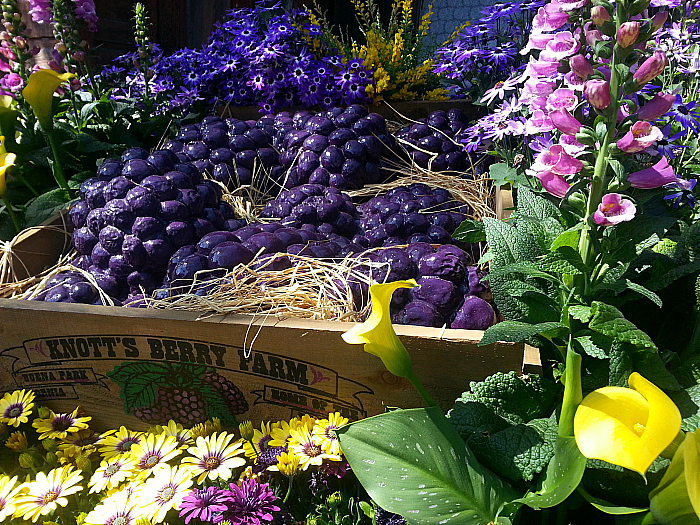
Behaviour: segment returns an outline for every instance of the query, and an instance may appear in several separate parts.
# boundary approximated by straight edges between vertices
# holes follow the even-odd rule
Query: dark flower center
[[[42,505],[46,505],[56,500],[59,496],[58,492],[53,491],[49,491],[43,496],[42,501]]]
[[[55,418],[52,423],[51,426],[54,431],[63,431],[68,430],[71,426],[73,422],[72,418],[69,416],[63,415]]]
[[[214,457],[207,457],[205,461],[205,466],[207,470],[213,470],[219,467],[221,463],[221,462],[218,458]]]
[[[11,405],[6,409],[4,417],[9,418],[15,418],[23,413],[23,405],[20,403],[16,403]]]

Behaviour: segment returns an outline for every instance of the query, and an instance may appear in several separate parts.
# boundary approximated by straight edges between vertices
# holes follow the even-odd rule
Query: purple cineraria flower
[[[670,117],[681,125],[684,130],[692,130],[697,133],[700,132],[700,108],[696,108],[697,104],[696,99],[683,105],[683,100],[680,94],[678,94],[672,108],[665,115]]]
[[[225,492],[216,487],[209,487],[203,490],[194,489],[185,496],[181,505],[180,517],[185,516],[185,523],[187,524],[194,518],[203,522],[215,522],[218,515],[227,510],[226,502],[228,497]]]
[[[668,157],[670,159],[675,159],[675,151],[679,149],[686,148],[687,146],[673,143],[683,137],[687,134],[687,129],[683,129],[679,132],[671,136],[673,123],[671,120],[662,130],[663,137],[656,142],[655,147],[647,149],[646,152],[653,156],[659,155]]]
[[[500,100],[504,99],[506,92],[516,89],[518,82],[516,78],[512,78],[504,81],[498,81],[494,86],[494,87],[486,91],[483,98],[481,100],[482,103],[489,105],[497,98]]]
[[[660,7],[675,8],[680,6],[683,0],[651,0],[650,6],[655,7]]]
[[[693,209],[696,203],[696,199],[693,194],[693,190],[697,183],[697,179],[680,179],[666,187],[670,190],[675,190],[674,192],[664,196],[664,200],[673,200],[673,207],[677,209],[684,198],[687,200],[688,204]]]
[[[280,511],[279,507],[273,504],[277,499],[267,483],[259,483],[253,479],[243,479],[239,488],[234,482],[229,485],[230,489],[228,493],[227,508],[222,518],[227,520],[233,525],[260,525],[273,519],[273,512]]]

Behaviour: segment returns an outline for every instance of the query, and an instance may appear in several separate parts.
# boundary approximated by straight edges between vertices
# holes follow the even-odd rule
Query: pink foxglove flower
[[[559,61],[553,61],[537,60],[531,56],[525,70],[520,80],[525,80],[529,78],[543,76],[549,76],[557,72],[560,65]]]
[[[556,175],[571,175],[580,172],[583,167],[583,163],[579,160],[568,154],[561,145],[552,145],[549,149],[538,154],[531,168],[534,172],[540,172],[549,171]]]
[[[587,45],[594,46],[596,42],[604,40],[602,32],[598,30],[589,30],[585,33]]]
[[[637,111],[637,115],[640,120],[645,120],[649,121],[658,118],[670,110],[676,99],[676,94],[670,94],[656,93],[655,96]]]
[[[584,94],[588,102],[597,109],[602,110],[606,108],[610,105],[611,101],[610,87],[607,81],[597,79],[586,81],[584,88]]]
[[[537,15],[533,18],[532,27],[532,32],[540,32],[555,31],[567,23],[569,18],[569,14],[563,11],[555,4],[548,4],[543,7],[539,8]]]
[[[593,74],[594,70],[592,66],[588,60],[584,56],[580,54],[576,54],[570,58],[569,62],[572,70],[578,77],[584,80],[587,80],[589,76]]]
[[[559,88],[552,93],[547,99],[547,108],[550,110],[566,109],[570,111],[573,111],[579,103],[579,99],[575,92],[571,89],[565,88]]]
[[[637,121],[625,135],[617,141],[617,147],[621,150],[627,153],[637,153],[649,147],[655,142],[663,138],[663,133],[659,128],[646,121]]]
[[[535,110],[525,124],[525,130],[526,134],[530,135],[547,132],[553,130],[554,128],[552,121],[544,111],[540,110]]]
[[[614,193],[603,195],[602,201],[597,210],[593,215],[593,219],[596,224],[603,226],[611,226],[623,222],[632,220],[636,213],[636,206],[628,199],[624,199],[620,194]]]
[[[572,116],[566,108],[561,109],[550,112],[549,117],[554,127],[563,133],[573,135],[580,132],[582,125],[577,119]]]
[[[598,26],[602,25],[611,18],[609,12],[602,6],[595,6],[591,8],[591,17],[594,24]]]
[[[577,76],[573,71],[568,71],[570,72],[565,73],[564,78],[565,85],[570,89],[575,91],[582,92],[584,88],[586,81]]]
[[[559,140],[559,144],[563,146],[566,153],[573,156],[577,155],[586,150],[586,146],[577,141],[575,136],[567,134],[562,134]]]
[[[659,11],[652,17],[651,22],[653,29],[657,30],[663,26],[668,18],[669,14],[667,11]]]
[[[627,48],[635,43],[640,33],[641,23],[635,21],[621,23],[617,33],[617,44],[624,48]]]
[[[547,98],[543,96],[538,96],[540,97],[536,97],[528,102],[531,111],[533,112],[537,110],[546,111],[546,102]]]
[[[564,31],[556,34],[554,39],[547,43],[545,48],[540,55],[540,59],[551,61],[558,61],[573,55],[580,49],[580,41],[569,31]]]
[[[581,8],[588,4],[588,0],[554,0],[550,3],[557,5],[562,11],[570,11]]]
[[[634,79],[641,87],[661,74],[668,64],[668,59],[664,51],[656,50],[652,56],[646,59],[633,75]]]
[[[554,39],[555,34],[537,33],[531,33],[527,44],[524,48],[520,50],[520,54],[525,55],[533,49],[541,50],[545,49],[547,43]]]
[[[536,176],[545,190],[549,193],[557,197],[562,198],[565,196],[571,185],[560,175],[555,174],[550,171],[544,171],[542,172],[536,173]]]
[[[632,187],[642,189],[653,189],[658,188],[667,184],[674,183],[678,180],[672,168],[669,164],[665,156],[661,160],[651,167],[633,173],[627,176],[627,181]]]
[[[526,81],[520,96],[521,100],[526,101],[540,96],[547,97],[553,92],[556,85],[556,82],[545,81],[535,78],[531,78]]]
[[[31,16],[33,21],[42,24],[47,24],[52,22],[52,13],[50,4],[50,0],[29,0],[29,13]]]

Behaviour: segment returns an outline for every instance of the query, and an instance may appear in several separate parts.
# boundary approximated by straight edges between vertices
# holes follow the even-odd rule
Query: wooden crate
[[[235,417],[255,421],[287,418],[303,412],[320,416],[329,411],[339,411],[353,420],[382,412],[386,406],[419,407],[423,402],[409,383],[385,370],[379,358],[364,352],[361,346],[344,344],[340,336],[352,323],[233,315],[198,318],[198,313],[37,302],[0,298],[0,389],[33,388],[41,402],[57,411],[68,411],[80,404],[94,419],[95,428],[103,429],[123,424],[139,430],[151,425],[125,412],[124,395],[134,407],[134,399],[154,401],[158,388],[172,398],[178,395],[173,385],[186,383],[187,376],[226,379],[242,391],[249,408]],[[499,371],[521,371],[523,364],[523,344],[500,343],[478,348],[483,332],[406,326],[397,326],[398,333],[411,355],[415,372],[439,404],[446,409],[473,382]],[[120,384],[109,378],[118,365],[123,376]],[[199,395],[196,387],[177,389]],[[170,375],[162,376],[164,367],[171,369]]]

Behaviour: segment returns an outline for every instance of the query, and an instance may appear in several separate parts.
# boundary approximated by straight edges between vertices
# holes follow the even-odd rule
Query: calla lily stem
[[[13,223],[16,233],[20,233],[22,229],[21,228],[17,219],[16,215],[13,210],[11,204],[4,194],[1,196],[10,217]]]
[[[53,131],[45,130],[54,156],[53,174],[55,179],[59,186],[67,192],[69,197],[70,197],[71,192],[64,174],[59,154],[59,149],[54,136]]]
[[[433,399],[428,392],[412,372],[407,378],[418,392],[427,404],[431,407],[437,407],[437,403]]]

